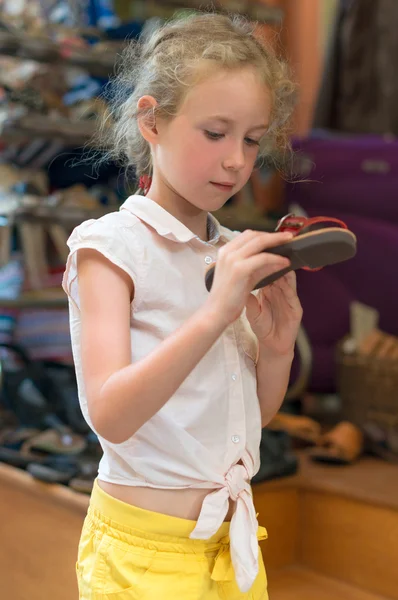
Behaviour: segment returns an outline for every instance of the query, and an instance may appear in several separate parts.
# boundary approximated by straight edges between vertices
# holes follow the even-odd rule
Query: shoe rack
[[[0,30],[0,55],[16,57],[25,60],[31,60],[61,68],[82,67],[90,76],[107,78],[113,73],[117,59],[125,43],[105,40],[102,32],[93,28],[72,30],[70,37],[89,33],[91,37],[97,38],[97,43],[92,46],[81,47],[69,38],[66,30],[60,35],[51,24],[46,31],[29,30],[23,31],[14,25],[12,20],[3,21]],[[0,308],[58,308],[67,306],[62,290],[39,290],[40,272],[38,265],[44,265],[43,241],[44,231],[52,232],[57,250],[66,244],[67,232],[84,220],[101,216],[100,211],[90,211],[68,206],[64,211],[62,206],[50,207],[43,201],[43,205],[21,206],[10,214],[2,216],[9,219],[9,226],[17,226],[28,250],[24,255],[27,269],[35,281],[34,292],[14,300],[0,300]],[[60,109],[56,117],[30,112],[20,115],[10,113],[0,127],[0,142],[10,145],[27,143],[37,139],[50,141],[62,148],[77,148],[89,145],[95,132],[95,118],[73,120],[63,116]],[[282,8],[258,1],[254,2],[246,0],[223,0],[215,3],[216,7],[243,14],[271,27],[280,25],[283,20]],[[240,229],[250,226],[272,231],[275,223],[264,218],[244,201],[241,196],[233,210],[221,211],[219,218],[228,226]],[[134,6],[141,6],[140,13],[143,20],[158,16],[167,18],[180,8],[199,8],[203,4],[198,0],[169,0],[165,2],[157,0],[144,1]],[[3,247],[11,235],[4,224],[0,231]],[[92,112],[107,110],[105,104],[93,99],[96,104]],[[252,187],[250,183],[244,191],[252,196]]]

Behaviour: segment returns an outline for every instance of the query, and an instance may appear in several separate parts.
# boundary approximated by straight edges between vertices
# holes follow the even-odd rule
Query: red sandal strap
[[[338,219],[332,217],[328,217],[322,216],[309,218],[302,216],[297,216],[293,214],[288,214],[279,221],[275,231],[284,232],[290,232],[296,235],[300,233],[303,228],[306,228],[316,224],[333,223],[338,225],[344,229],[348,229],[347,225],[342,221]]]
[[[317,224],[331,223],[339,225],[343,229],[348,229],[347,225],[341,220],[331,217],[322,216],[309,218],[292,214],[288,214],[279,221],[275,231],[282,232],[290,232],[297,236],[303,229],[311,226]],[[303,267],[303,270],[312,271],[318,271],[322,269],[322,267],[312,269],[309,267]]]

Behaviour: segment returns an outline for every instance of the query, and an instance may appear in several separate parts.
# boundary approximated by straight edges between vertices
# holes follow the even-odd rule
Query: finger
[[[258,254],[263,251],[287,242],[293,238],[292,234],[288,232],[276,233],[262,233],[259,235],[254,237],[245,242],[237,251],[238,257],[245,258]]]
[[[263,232],[247,229],[238,235],[232,240],[226,244],[231,251],[235,251],[245,245],[248,241],[257,237]]]
[[[261,309],[260,304],[258,300],[254,294],[250,293],[246,303],[246,315],[249,320],[255,321],[259,316],[261,312]]]
[[[242,274],[249,277],[253,286],[265,277],[278,272],[290,266],[290,262],[289,259],[277,255],[260,253],[250,257],[240,263],[241,264]]]
[[[297,295],[297,279],[296,274],[293,270],[282,277],[279,281],[280,286],[284,286],[282,287],[287,290],[286,291],[290,290],[293,294]]]
[[[233,266],[238,270],[238,276],[242,279],[249,278],[252,285],[254,287],[258,281],[267,276],[268,274],[277,272],[282,270],[289,266],[291,262],[287,258],[271,254],[259,253],[244,260],[239,260],[237,259]],[[214,270],[216,276],[219,266],[219,262],[208,266],[207,272]]]
[[[299,301],[296,291],[288,284],[286,282],[282,283],[280,280],[276,285],[275,283],[274,291],[278,296],[281,300],[287,300],[288,304],[292,306],[298,303]]]
[[[288,274],[288,280],[291,286],[294,290],[296,293],[297,291],[297,277],[295,272],[293,271]]]
[[[294,310],[302,308],[300,300],[297,294],[296,281],[296,277],[291,277],[283,276],[275,285],[276,289],[280,295],[281,299],[285,299],[285,300]],[[287,274],[291,276],[291,273]]]
[[[288,241],[293,238],[292,233],[286,232],[274,233],[270,233],[258,231],[246,230],[228,243],[228,249],[233,252],[245,249],[245,251],[240,257],[246,257],[262,251],[262,250]]]

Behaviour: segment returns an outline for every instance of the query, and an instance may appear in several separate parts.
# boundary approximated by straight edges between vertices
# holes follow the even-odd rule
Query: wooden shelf
[[[90,47],[83,49],[71,49],[67,56],[63,56],[59,46],[48,39],[35,38],[28,34],[19,33],[15,34],[7,32],[0,32],[0,55],[14,56],[18,58],[50,64],[54,64],[66,67],[76,67],[84,69],[93,76],[107,78],[113,73],[118,53],[113,50],[97,52]]]
[[[74,567],[76,560],[78,542],[89,499],[63,486],[42,483],[32,478],[28,473],[0,464],[0,507],[1,511],[0,524],[2,540],[0,551],[1,598],[9,600],[71,600],[78,597]]]
[[[95,210],[90,210],[81,208],[74,206],[69,207],[65,206],[50,207],[42,205],[37,206],[21,207],[12,213],[11,218],[12,222],[28,221],[46,223],[58,223],[67,226],[74,227],[87,220],[92,219],[97,219],[103,216],[112,210],[116,211],[119,207],[100,207]]]
[[[64,309],[68,307],[68,300],[64,291],[60,288],[52,288],[47,290],[33,291],[24,294],[20,297],[16,299],[12,299],[0,298],[0,309],[60,309]]]
[[[296,475],[254,485],[254,490],[259,493],[274,488],[296,488],[303,491],[313,491],[338,495],[349,499],[398,511],[398,464],[392,464],[379,459],[366,456],[354,463],[346,466],[318,463],[309,458],[305,451],[299,452],[300,468]]]
[[[301,567],[287,567],[275,573],[269,573],[269,592],[271,600],[335,600],[339,599],[350,600],[387,600],[381,596],[376,595],[338,581],[334,579],[323,576]]]
[[[338,495],[349,499],[368,504],[398,511],[398,464],[393,464],[371,457],[363,457],[352,465],[344,466],[327,465],[313,462],[304,452],[300,458],[299,486],[306,490]]]
[[[0,462],[0,483],[9,489],[14,488],[30,498],[33,497],[38,498],[54,505],[62,506],[74,511],[79,514],[84,516],[89,506],[89,496],[77,492],[66,486],[41,482],[33,477],[27,472]]]
[[[7,141],[29,142],[34,138],[38,138],[56,140],[58,139],[67,144],[73,146],[82,146],[89,142],[94,134],[95,130],[95,120],[72,121],[65,119],[53,119],[43,115],[37,115],[29,114],[13,121],[11,120],[4,123],[0,132],[0,139]]]

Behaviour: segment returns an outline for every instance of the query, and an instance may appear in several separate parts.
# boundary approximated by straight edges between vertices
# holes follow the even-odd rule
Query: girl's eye
[[[208,130],[205,130],[205,134],[209,139],[214,140],[218,140],[224,137],[224,134],[216,133],[217,132],[212,132]]]
[[[248,145],[253,146],[258,146],[260,145],[259,141],[254,140],[250,138],[245,138],[245,141]]]
[[[205,130],[205,135],[210,139],[214,141],[216,141],[225,137],[225,134],[218,133],[207,130]],[[260,145],[259,141],[254,140],[250,138],[245,138],[245,143],[250,146],[258,146]]]

